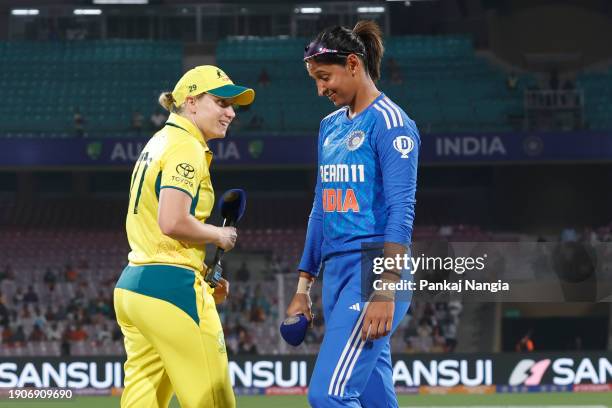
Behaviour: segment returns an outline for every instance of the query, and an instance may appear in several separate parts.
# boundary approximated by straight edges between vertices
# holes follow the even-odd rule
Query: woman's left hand
[[[223,303],[229,295],[230,283],[226,280],[227,279],[221,278],[216,287],[214,288],[213,297],[216,305]]]
[[[376,299],[378,300],[373,300],[368,304],[363,323],[361,336],[363,341],[369,340],[375,340],[388,335],[391,331],[393,322],[394,310],[395,303],[391,300],[386,300]]]

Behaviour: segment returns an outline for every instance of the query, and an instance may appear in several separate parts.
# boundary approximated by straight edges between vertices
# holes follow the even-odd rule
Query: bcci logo
[[[347,139],[347,148],[349,151],[353,151],[358,149],[363,143],[365,139],[365,134],[363,131],[357,130],[350,133]]]
[[[536,136],[529,136],[524,140],[523,144],[523,148],[526,154],[530,156],[538,156],[542,151],[544,146],[542,139]]]
[[[193,179],[195,171],[194,167],[187,163],[182,163],[176,166],[176,172],[183,177],[187,179]]]
[[[299,322],[300,320],[299,316],[290,316],[284,320],[284,324],[287,325],[291,325]]]
[[[393,143],[393,147],[401,154],[401,158],[409,158],[408,153],[412,151],[415,146],[415,142],[411,137],[407,136],[399,136],[394,139]]]

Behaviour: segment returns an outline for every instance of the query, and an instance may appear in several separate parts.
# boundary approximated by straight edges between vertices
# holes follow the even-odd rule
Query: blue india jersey
[[[382,93],[374,102],[352,119],[347,116],[348,108],[339,109],[323,119],[320,126],[318,144],[318,173],[313,208],[310,216],[305,247],[299,269],[316,275],[322,260],[335,254],[360,250],[363,242],[393,242],[406,245],[410,242],[414,215],[418,157],[420,138],[416,125],[404,111]]]

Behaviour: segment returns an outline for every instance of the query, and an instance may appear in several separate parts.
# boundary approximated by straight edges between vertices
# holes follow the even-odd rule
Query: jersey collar
[[[201,132],[191,121],[184,117],[175,113],[170,113],[169,117],[165,125],[169,126],[179,128],[185,131],[198,140],[203,146],[206,151],[210,150]]]
[[[362,111],[355,116],[356,117],[350,118],[348,116],[348,107],[346,107],[346,111],[342,116],[342,122],[347,124],[354,123],[358,119],[364,116],[364,115],[367,111],[371,110],[374,105],[379,101],[385,97],[385,95],[382,91],[379,96],[373,101]]]

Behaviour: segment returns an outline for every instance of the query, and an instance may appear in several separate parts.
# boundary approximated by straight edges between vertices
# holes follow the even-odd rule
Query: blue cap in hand
[[[288,317],[283,322],[280,327],[280,332],[284,340],[288,343],[293,346],[297,346],[301,344],[304,340],[309,323],[306,317],[302,313],[297,315]]]

